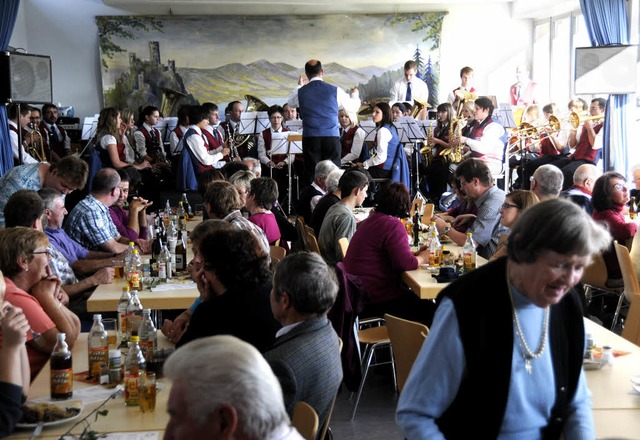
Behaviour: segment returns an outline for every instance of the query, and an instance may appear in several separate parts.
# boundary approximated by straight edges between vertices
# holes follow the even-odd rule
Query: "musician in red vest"
[[[190,106],[189,113],[189,120],[191,124],[183,139],[184,148],[188,148],[192,158],[196,159],[199,172],[213,168],[213,165],[222,160],[223,156],[228,155],[230,149],[225,147],[220,152],[216,153],[211,150],[207,136],[204,134],[205,128],[209,123],[209,111],[200,106]],[[182,154],[189,154],[184,149]]]
[[[145,106],[141,112],[138,124],[138,130],[134,133],[135,147],[138,154],[153,164],[165,161],[162,138],[160,131],[154,126],[158,123],[160,116],[158,108],[153,106]]]
[[[289,159],[285,154],[277,154],[271,155],[272,141],[272,135],[275,133],[281,133],[289,130],[283,126],[284,114],[284,108],[278,105],[274,105],[269,108],[267,112],[270,122],[270,127],[262,131],[258,137],[258,158],[262,164],[269,168],[269,173],[265,175],[274,179],[278,184],[279,194],[283,196],[286,194],[287,184],[287,167]]]
[[[209,143],[209,149],[215,153],[221,152],[224,147],[227,147],[222,134],[218,128],[220,125],[219,109],[216,104],[209,102],[202,103],[202,108],[208,112],[209,125],[208,123],[203,130],[203,134],[206,136]],[[228,155],[224,155],[223,161],[229,161],[230,159]]]
[[[471,130],[468,136],[460,136],[460,142],[465,144],[464,152],[470,151],[470,157],[482,159],[490,169],[492,176],[496,176],[500,174],[502,167],[502,163],[506,138],[506,132],[503,126],[492,119],[492,115],[494,108],[492,101],[486,97],[480,97],[475,102],[474,119],[477,121]]]
[[[470,93],[475,93],[476,91],[472,85],[472,81],[474,76],[474,71],[472,67],[464,66],[460,71],[461,85],[448,94],[448,102],[452,104],[456,110],[460,101],[456,94],[457,91],[462,91]]]
[[[40,124],[40,131],[43,136],[43,140],[45,145],[45,152],[51,162],[58,162],[60,158],[70,154],[70,139],[65,130],[57,124],[58,118],[58,109],[56,105],[50,103],[42,105],[42,120]]]
[[[170,135],[169,140],[170,145],[169,152],[172,157],[178,156],[181,152],[177,150],[180,141],[188,130],[189,124],[188,114],[189,106],[187,105],[181,105],[178,109],[177,114],[178,122],[176,126],[172,131]]]
[[[536,91],[537,83],[531,80],[530,75],[530,70],[528,65],[525,64],[517,66],[516,73],[517,82],[510,87],[510,95],[511,105],[516,106],[525,106],[536,103]]]
[[[38,142],[38,138],[27,132],[25,128],[30,120],[30,108],[26,105],[22,105],[20,108],[20,112],[18,112],[18,104],[12,103],[8,109],[9,126],[11,143],[14,161],[15,165],[34,163],[40,162],[27,153],[24,148],[24,145],[34,143],[39,149]],[[19,151],[18,146],[19,142],[19,138],[18,134],[19,126],[22,131],[22,144],[20,148],[22,151],[22,163],[19,162]]]

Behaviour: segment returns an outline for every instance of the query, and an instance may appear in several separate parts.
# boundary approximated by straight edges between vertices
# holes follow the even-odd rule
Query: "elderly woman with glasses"
[[[494,229],[494,235],[491,240],[497,242],[497,247],[495,252],[490,259],[493,260],[507,255],[506,250],[507,239],[509,234],[499,227],[499,225],[511,229],[524,210],[540,201],[534,192],[526,190],[516,190],[506,195],[505,200],[499,211],[501,217],[499,223]]]
[[[60,279],[50,276],[49,261],[51,257],[48,238],[41,232],[30,228],[16,227],[0,230],[0,269],[3,273],[6,286],[5,300],[22,309],[32,330],[41,336],[34,339],[32,334],[27,335],[27,350],[32,381],[48,360],[55,344],[58,333],[66,333],[66,341],[72,348],[80,332],[80,322],[77,316],[61,303],[57,294],[60,287]]]
[[[636,234],[638,227],[636,223],[626,221],[624,213],[625,207],[630,199],[625,177],[616,172],[607,172],[598,178],[594,184],[592,195],[592,203],[594,210],[592,215],[593,219],[606,225],[611,233],[612,238],[623,245]],[[622,275],[612,241],[610,248],[603,255],[607,269],[608,276],[607,287],[622,287]]]

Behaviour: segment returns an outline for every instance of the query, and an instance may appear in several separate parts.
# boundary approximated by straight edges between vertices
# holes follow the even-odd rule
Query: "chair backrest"
[[[433,217],[435,207],[433,203],[426,203],[424,206],[424,210],[422,218],[422,223],[427,225],[431,222],[431,218]]]
[[[343,237],[338,240],[342,253],[343,260],[346,256],[349,244],[349,240],[345,237]]]
[[[309,251],[314,252],[320,254],[320,251],[317,239],[314,230],[309,226],[305,225],[306,237],[306,241],[308,248]]]
[[[282,247],[278,246],[270,246],[270,255],[272,259],[276,259],[279,261],[283,259],[286,255],[286,249]]]
[[[299,245],[296,249],[300,251],[308,251],[309,249],[307,242],[307,239],[304,218],[301,216],[297,216],[295,222],[296,231],[298,240],[299,241]]]
[[[640,300],[637,299],[640,297],[640,283],[637,278],[629,252],[628,248],[616,242],[614,245],[621,270],[624,284],[624,294],[626,298],[630,303],[630,308],[629,308],[622,333],[622,337],[637,345],[640,345]]]
[[[293,426],[297,429],[301,436],[307,440],[315,440],[319,424],[319,419],[315,410],[307,403],[300,401],[295,404],[293,416],[291,421]]]
[[[396,378],[398,391],[402,390],[414,362],[422,346],[425,338],[422,334],[427,335],[429,331],[428,327],[423,324],[403,319],[387,314],[384,315],[396,365]]]
[[[593,256],[592,263],[584,269],[582,277],[582,283],[595,287],[600,288],[606,288],[606,282],[608,278],[608,275],[605,263],[602,254],[597,254]]]

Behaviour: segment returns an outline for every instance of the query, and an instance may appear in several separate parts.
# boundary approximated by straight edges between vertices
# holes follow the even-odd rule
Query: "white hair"
[[[250,166],[246,163],[250,162],[253,166],[249,169],[257,176],[255,177],[260,177],[262,169],[261,168],[261,164],[259,160],[255,158],[251,157],[245,157],[242,162],[248,165],[246,166]]]
[[[325,181],[328,193],[332,193],[338,188],[338,184],[340,179],[346,170],[342,169],[336,169],[330,173],[327,177],[326,181]]]
[[[322,160],[316,164],[314,175],[317,180],[320,177],[326,178],[330,173],[339,167],[330,160]]]
[[[197,423],[204,424],[211,413],[224,404],[231,404],[237,412],[240,430],[246,435],[252,438],[267,438],[278,426],[289,421],[285,408],[280,384],[266,361],[255,347],[233,336],[219,335],[194,340],[181,347],[169,357],[164,366],[164,374],[172,380],[180,382],[184,387],[185,402],[189,405],[189,413]]]
[[[552,164],[547,164],[539,167],[533,174],[542,195],[554,197],[558,197],[562,189],[564,177],[560,169]]]

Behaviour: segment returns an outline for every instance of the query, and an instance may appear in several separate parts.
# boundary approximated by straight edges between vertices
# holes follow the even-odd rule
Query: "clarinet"
[[[231,134],[231,127],[229,122],[227,120],[227,123],[225,127],[225,129],[227,136],[228,144],[229,150],[230,148],[229,156],[232,161],[239,157],[239,155],[236,147],[235,144],[233,136]]]

